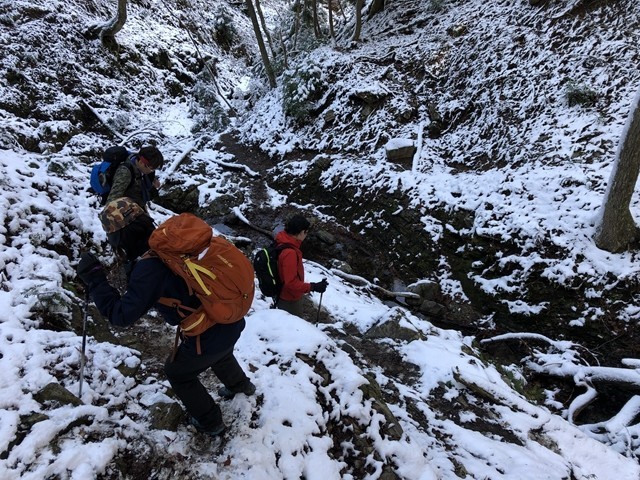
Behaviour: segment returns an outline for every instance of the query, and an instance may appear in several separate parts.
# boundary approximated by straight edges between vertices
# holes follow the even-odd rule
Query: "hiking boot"
[[[212,428],[208,428],[204,427],[201,423],[192,416],[189,416],[189,423],[195,427],[198,432],[208,435],[213,437],[222,435],[226,428],[225,424],[222,422],[218,425],[217,425]]]
[[[256,390],[255,385],[248,379],[236,386],[230,388],[225,386],[221,387],[218,391],[218,394],[223,398],[229,400],[233,398],[236,394],[241,393],[250,396],[254,394]]]

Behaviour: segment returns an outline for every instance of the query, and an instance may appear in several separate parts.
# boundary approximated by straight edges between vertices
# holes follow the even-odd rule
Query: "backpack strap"
[[[175,308],[177,313],[182,320],[190,316],[180,311],[180,308],[189,312],[189,314],[196,312],[196,309],[183,305],[179,300],[167,297],[160,297],[157,302],[171,308]],[[180,324],[176,328],[176,335],[173,349],[171,355],[171,362],[174,362],[178,347],[180,344],[182,330]],[[200,335],[196,335],[196,352],[199,356],[202,353],[200,339]],[[201,316],[204,317],[204,312]]]
[[[182,304],[180,300],[168,297],[160,297],[156,302],[168,307],[175,309],[177,313],[182,319],[186,318],[190,314],[196,312],[197,309],[192,308]],[[180,309],[185,310],[190,313],[187,314],[183,313]]]

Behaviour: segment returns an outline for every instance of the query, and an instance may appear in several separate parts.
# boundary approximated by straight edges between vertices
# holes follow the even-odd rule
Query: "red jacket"
[[[304,272],[302,260],[302,253],[300,249],[301,241],[284,231],[280,231],[276,236],[275,240],[277,245],[286,245],[292,248],[284,248],[280,253],[278,259],[278,271],[283,287],[279,298],[286,301],[297,301],[305,294],[310,292],[310,283],[304,283]]]

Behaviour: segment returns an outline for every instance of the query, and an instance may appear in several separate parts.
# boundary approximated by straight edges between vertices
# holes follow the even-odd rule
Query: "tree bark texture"
[[[102,29],[100,36],[103,40],[106,38],[113,38],[121,30],[125,23],[127,18],[127,14],[126,10],[127,4],[127,0],[118,0],[118,7],[116,16],[106,23]]]
[[[263,12],[261,7],[260,0],[256,0],[256,11],[258,15],[260,22],[262,26],[262,29],[267,40],[271,54],[274,59],[276,58],[276,54],[274,48],[270,33],[267,27]]]
[[[271,88],[276,88],[276,81],[274,71],[266,49],[265,44],[255,9],[251,0],[245,0],[248,12],[251,19],[261,56],[269,82]]]
[[[334,21],[333,20],[333,9],[332,0],[327,0],[328,20],[330,37],[335,41]]]
[[[321,36],[321,31],[319,23],[318,13],[318,9],[317,0],[312,0],[311,5],[312,8],[313,22],[314,33],[316,38],[320,38]]]
[[[368,18],[370,18],[384,9],[385,4],[385,0],[373,0],[370,7],[368,15]]]
[[[356,0],[355,13],[355,27],[353,36],[351,41],[359,41],[361,32],[362,20],[362,16],[363,0]]]
[[[639,231],[630,212],[630,204],[640,170],[640,109],[638,105],[640,98],[640,90],[634,99],[629,116],[611,174],[609,184],[601,210],[601,216],[595,232],[594,240],[598,248],[613,252],[624,251],[639,238]]]

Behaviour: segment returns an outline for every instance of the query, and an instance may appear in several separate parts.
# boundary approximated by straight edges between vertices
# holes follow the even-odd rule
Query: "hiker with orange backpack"
[[[305,282],[302,258],[301,245],[308,233],[311,226],[310,222],[302,215],[293,215],[285,225],[285,229],[277,234],[275,240],[277,247],[281,250],[278,256],[278,271],[282,285],[276,304],[276,308],[284,310],[294,315],[302,317],[303,311],[302,299],[305,294],[313,292],[325,293],[328,284],[325,278],[321,282],[309,283]]]
[[[96,257],[89,253],[84,253],[76,268],[77,274],[86,286],[99,311],[115,326],[128,326],[133,324],[152,308],[156,309],[169,324],[178,326],[176,340],[177,346],[165,365],[165,372],[173,390],[183,404],[190,418],[190,422],[199,431],[212,436],[222,435],[225,427],[220,408],[197,377],[210,367],[223,385],[218,392],[222,398],[229,399],[240,392],[251,396],[256,390],[234,356],[233,350],[245,326],[244,316],[250,308],[254,293],[254,276],[250,261],[232,244],[221,238],[213,236],[211,228],[205,222],[190,214],[181,214],[166,221],[155,230],[148,241],[154,252],[144,256],[135,263],[124,296],[109,284],[103,267]]]

